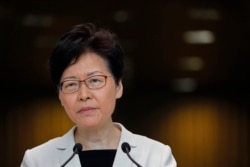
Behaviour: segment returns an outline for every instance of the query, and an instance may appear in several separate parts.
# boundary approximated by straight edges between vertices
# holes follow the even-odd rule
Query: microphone
[[[66,162],[62,165],[59,167],[63,167],[67,165],[66,164],[76,155],[74,154],[78,154],[82,149],[82,145],[80,143],[76,143],[73,148],[73,153]]]
[[[131,149],[130,145],[126,142],[123,142],[121,146],[123,152],[126,153],[130,160],[138,167],[143,167],[135,161],[130,155],[129,153]]]

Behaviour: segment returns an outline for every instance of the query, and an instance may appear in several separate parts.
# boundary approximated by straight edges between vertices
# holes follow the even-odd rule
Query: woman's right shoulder
[[[51,139],[46,142],[45,142],[30,149],[28,149],[29,151],[34,152],[42,152],[54,149],[57,145],[59,145],[60,142],[62,137],[58,137]]]
[[[45,152],[52,151],[56,149],[63,149],[68,146],[68,145],[73,143],[74,145],[74,133],[75,127],[73,127],[66,133],[62,136],[56,137],[49,140],[48,141],[34,147],[28,150],[38,152]]]

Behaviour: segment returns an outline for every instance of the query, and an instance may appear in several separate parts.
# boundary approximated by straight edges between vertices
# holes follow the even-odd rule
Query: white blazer
[[[140,135],[134,134],[129,131],[122,125],[116,122],[115,125],[120,127],[121,131],[121,137],[115,158],[114,160],[113,167],[136,167],[136,166],[121,149],[121,145],[124,141],[130,144],[131,148],[130,154],[134,159],[137,162],[143,167],[176,167],[177,165],[175,160],[172,154],[170,147],[159,142]],[[55,138],[43,144],[28,150],[27,149],[20,167],[59,167],[72,155],[74,144],[75,146],[74,134],[75,126],[69,131],[64,136]],[[81,167],[79,156],[75,155],[73,159],[65,167]]]

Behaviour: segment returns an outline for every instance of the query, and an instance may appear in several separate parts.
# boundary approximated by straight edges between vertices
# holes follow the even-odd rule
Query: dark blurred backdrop
[[[250,64],[250,2],[246,0],[152,0],[145,1],[139,0],[70,0],[39,0],[35,1],[27,0],[0,0],[0,46],[1,106],[2,110],[0,114],[0,166],[19,167],[25,150],[35,146],[64,133],[73,125],[67,117],[59,103],[55,89],[50,80],[47,68],[47,60],[58,37],[70,26],[84,22],[91,22],[108,28],[115,32],[119,37],[126,53],[126,67],[124,79],[125,94],[118,102],[113,121],[119,121],[134,132],[142,134],[161,141],[171,146],[179,167],[246,167],[250,165],[249,158],[249,128],[250,90],[249,86]]]

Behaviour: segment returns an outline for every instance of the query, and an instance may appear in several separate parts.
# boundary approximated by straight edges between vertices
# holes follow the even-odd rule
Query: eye
[[[104,85],[102,84],[105,84],[105,77],[103,76],[95,76],[91,77],[86,80],[86,84],[91,88],[97,88]]]
[[[66,89],[68,90],[71,89],[69,90],[77,88],[79,83],[76,81],[65,81],[64,83],[63,81],[62,89]]]
[[[95,78],[91,78],[87,81],[92,84],[97,84],[103,82],[102,78],[98,77],[93,77]]]

